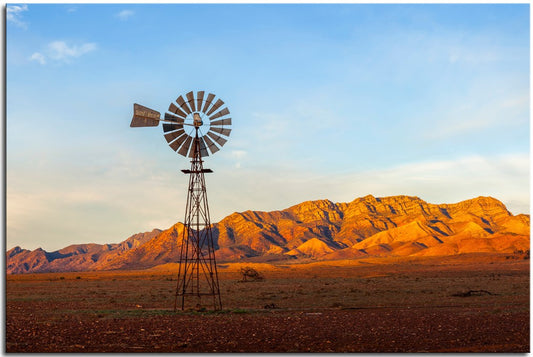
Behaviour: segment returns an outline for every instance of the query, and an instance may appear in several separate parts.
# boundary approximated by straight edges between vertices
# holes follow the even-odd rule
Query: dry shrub
[[[258,271],[253,268],[249,267],[241,267],[240,271],[242,275],[242,282],[255,281],[260,281],[264,280],[264,276],[259,273]]]

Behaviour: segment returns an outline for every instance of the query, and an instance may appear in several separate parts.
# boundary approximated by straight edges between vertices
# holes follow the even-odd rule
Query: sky
[[[74,243],[119,243],[135,233],[167,228],[184,218],[188,178],[179,170],[190,167],[190,162],[169,148],[160,127],[129,128],[135,102],[164,113],[178,96],[197,89],[216,94],[229,106],[233,123],[229,141],[219,152],[206,158],[204,165],[215,172],[205,176],[212,223],[234,212],[281,210],[304,201],[322,199],[345,203],[369,194],[379,197],[398,195],[416,196],[430,203],[453,203],[479,196],[492,196],[502,201],[513,214],[529,213],[530,4],[306,4],[8,4],[6,16],[6,202],[7,248],[56,250]]]

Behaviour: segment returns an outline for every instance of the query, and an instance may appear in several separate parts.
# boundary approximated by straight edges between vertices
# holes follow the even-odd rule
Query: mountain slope
[[[490,197],[480,197],[453,204],[430,204],[417,197],[397,196],[379,198],[369,195],[346,203],[334,203],[328,200],[307,201],[280,211],[265,212],[249,211],[231,214],[212,226],[218,262],[242,260],[325,259],[353,259],[369,256],[435,256],[481,252],[504,253],[529,249],[529,215],[512,215],[500,201]],[[118,244],[86,244],[74,245],[49,253],[41,249],[31,251],[16,247],[6,253],[7,273],[125,269],[142,269],[165,263],[178,261],[184,225],[178,223],[168,229],[137,234]]]

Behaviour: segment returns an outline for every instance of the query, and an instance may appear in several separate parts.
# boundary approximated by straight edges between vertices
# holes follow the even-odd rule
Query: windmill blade
[[[217,143],[221,146],[223,146],[227,141],[227,140],[215,134],[211,131],[210,131],[206,134],[211,138]]]
[[[191,136],[187,135],[185,142],[178,152],[181,155],[185,157],[187,157],[187,153],[188,153],[190,148],[192,139],[193,139]]]
[[[187,117],[187,114],[179,109],[174,103],[171,103],[168,110],[169,111],[175,114],[184,119]]]
[[[191,110],[190,109],[186,103],[182,96],[179,96],[176,100],[178,104],[187,114],[191,114]]]
[[[206,114],[209,116],[216,110],[225,103],[222,100],[218,99],[217,101]]]
[[[202,138],[204,139],[207,145],[207,146],[211,152],[213,154],[218,151],[220,150],[208,136],[203,136]]]
[[[185,132],[182,136],[178,137],[179,138],[168,145],[175,151],[179,150],[178,149],[186,139],[188,136]]]
[[[201,157],[205,157],[209,156],[209,154],[207,150],[206,144],[202,137],[199,138],[200,148],[200,153]]]
[[[214,120],[214,119],[222,117],[226,115],[230,114],[229,110],[227,107],[223,109],[210,117],[209,118],[210,120]]]
[[[164,123],[163,125],[163,129],[165,133],[168,132],[176,130],[184,128],[183,127],[183,125],[179,124],[168,124]]]
[[[203,100],[204,92],[205,91],[198,91],[197,94],[197,111],[200,111],[202,107],[201,105]]]
[[[226,118],[228,119],[219,120],[211,122],[210,125],[231,125],[231,118]]]
[[[193,158],[195,155],[196,147],[196,143],[194,139],[193,140],[191,145],[191,149],[190,149],[188,157],[191,158]]]
[[[164,136],[168,143],[170,143],[177,138],[184,134],[186,132],[182,129],[179,130],[174,132],[173,132],[165,134]]]
[[[210,130],[214,131],[223,135],[228,136],[230,135],[231,129],[224,129],[215,127],[211,127]]]
[[[160,119],[160,113],[154,110],[135,103],[134,106],[134,112],[131,123],[130,122],[130,127],[143,127],[158,126]]]
[[[171,121],[179,123],[183,123],[184,121],[184,119],[174,115],[170,113],[165,113],[164,120]]]
[[[193,112],[196,112],[196,109],[194,101],[194,94],[192,90],[191,92],[187,93],[186,96],[188,100],[187,103],[188,103],[190,108],[191,108]]]
[[[201,137],[199,137],[198,143],[198,147],[196,144],[194,140],[193,141],[191,149],[188,156],[191,158],[194,158],[196,154],[196,150],[197,148],[200,152],[200,156],[203,157],[207,156],[209,155],[207,150],[206,147],[205,143]]]
[[[207,98],[203,109],[202,110],[203,113],[206,113],[207,108],[208,109],[212,102],[215,97],[215,95],[211,93],[209,93]]]

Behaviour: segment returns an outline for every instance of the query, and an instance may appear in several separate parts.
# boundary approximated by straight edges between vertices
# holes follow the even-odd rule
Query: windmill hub
[[[203,122],[200,113],[195,112],[194,114],[193,112],[193,123],[195,128],[199,128],[203,126]]]

